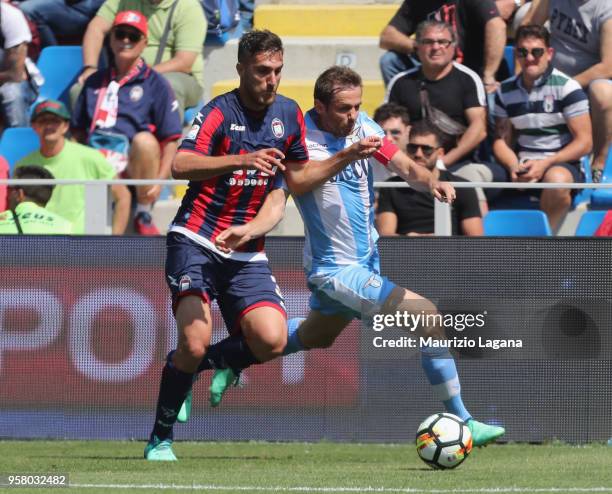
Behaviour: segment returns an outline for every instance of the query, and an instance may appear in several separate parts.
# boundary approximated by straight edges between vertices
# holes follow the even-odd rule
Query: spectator
[[[471,181],[493,181],[494,177],[492,169],[486,165],[479,163],[475,156],[475,151],[486,136],[486,104],[483,84],[476,73],[463,65],[453,61],[456,44],[455,33],[450,25],[437,21],[425,21],[418,26],[416,36],[416,51],[423,65],[419,67],[398,75],[390,82],[387,94],[387,100],[404,106],[408,109],[411,122],[416,122],[424,117],[427,105],[422,104],[426,96],[431,107],[445,114],[445,119],[465,127],[465,131],[459,131],[456,144],[441,159],[446,167],[457,175]],[[482,190],[478,189],[481,211],[486,212],[486,198]],[[438,127],[440,122],[434,122]]]
[[[18,162],[16,166],[35,165],[43,166],[59,179],[106,180],[116,178],[116,172],[101,153],[86,146],[69,141],[64,137],[69,128],[70,115],[62,102],[47,100],[36,105],[32,114],[32,127],[39,137],[41,146],[39,150],[29,154]],[[81,185],[63,185],[55,189],[47,206],[48,210],[62,216],[73,224],[73,233],[82,234],[85,228],[85,188]],[[112,234],[122,234],[125,230],[129,215],[130,197],[128,189],[123,185],[112,185],[111,190],[114,200],[114,208]]]
[[[58,37],[80,37],[104,0],[26,0],[20,3],[19,7],[35,24],[39,32],[42,47],[58,44]]]
[[[599,183],[612,138],[612,2],[605,0],[576,1],[572,0],[534,0],[528,13],[524,20],[524,24],[532,23],[541,25],[550,20],[551,44],[555,54],[552,63],[555,68],[574,78],[589,95],[593,125],[593,148],[594,158],[592,164],[593,180]]]
[[[126,171],[132,179],[170,179],[172,161],[176,152],[182,129],[175,98],[170,86],[164,78],[145,63],[141,56],[147,44],[147,19],[140,13],[133,10],[117,13],[111,32],[110,44],[115,63],[113,67],[96,72],[88,78],[76,104],[72,120],[73,133],[80,142],[86,142],[102,151],[114,164],[118,173]],[[150,212],[161,191],[161,185],[136,187],[137,202],[134,223],[135,232],[144,235],[158,235],[159,232],[153,223]]]
[[[31,39],[31,33],[26,20],[22,12],[14,6],[2,1],[0,6],[0,133],[3,128],[24,126],[28,126],[28,109],[37,97],[39,75],[35,67],[27,57],[27,46]]]
[[[444,4],[449,3],[448,0],[431,0],[426,2],[415,0],[404,0],[394,16],[380,34],[379,44],[380,48],[387,50],[380,60],[380,67],[384,82],[386,87],[396,74],[415,67],[418,63],[412,58],[415,54],[416,44],[414,36],[417,26],[423,21],[433,17]]]
[[[380,190],[376,222],[380,235],[434,235],[434,198],[432,194],[411,188],[388,188]],[[418,165],[426,168],[433,173],[437,180],[451,182],[465,180],[445,170],[436,170],[436,161],[444,156],[444,147],[449,139],[424,120],[420,120],[411,127],[407,155]],[[452,205],[452,231],[454,235],[479,236],[483,235],[483,228],[477,195],[474,189],[466,189],[458,188],[456,192],[456,199]],[[402,178],[394,177],[388,181],[401,182]]]
[[[385,133],[386,137],[392,141],[401,151],[406,152],[406,147],[408,143],[408,138],[410,130],[410,119],[406,108],[394,103],[386,103],[377,108],[373,116],[374,121],[379,124]],[[394,174],[384,167],[376,163],[373,167],[373,178],[375,182],[386,180]]]
[[[52,195],[54,185],[15,185],[9,187],[9,209],[0,215],[0,234],[71,234],[73,228],[69,221],[45,208]],[[53,175],[46,169],[39,166],[24,166],[15,170],[14,179],[54,179]]]
[[[179,115],[181,119],[185,108],[195,106],[201,101],[203,90],[203,59],[202,52],[207,29],[207,23],[200,3],[196,0],[106,0],[96,15],[88,25],[83,42],[83,61],[85,68],[78,81],[82,85],[86,79],[96,71],[99,58],[105,35],[110,32],[118,12],[131,10],[141,12],[147,20],[150,28],[148,39],[143,55],[145,62],[166,78],[171,85],[179,105]],[[161,47],[164,30],[169,22],[169,33],[165,45]],[[79,88],[70,92],[74,100]]]
[[[591,134],[592,130],[587,97],[577,82],[550,65],[554,51],[550,46],[549,31],[545,28],[534,24],[519,27],[516,34],[515,55],[522,70],[519,74],[503,82],[496,94],[494,114],[496,125],[496,138],[493,145],[494,156],[507,170],[509,178],[514,182],[570,183],[583,181],[580,169],[580,158],[591,150],[592,142]],[[541,207],[548,216],[552,228],[557,229],[571,204],[571,194],[569,189],[546,189],[541,192]],[[512,148],[512,130],[517,134],[517,148]]]

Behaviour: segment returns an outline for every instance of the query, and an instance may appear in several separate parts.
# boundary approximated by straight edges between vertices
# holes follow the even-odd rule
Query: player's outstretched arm
[[[239,169],[256,169],[267,175],[273,176],[277,168],[282,170],[286,169],[281,161],[285,156],[281,151],[275,148],[266,148],[251,153],[238,155],[210,156],[188,151],[178,151],[172,164],[172,178],[199,181],[232,172]]]
[[[286,162],[285,178],[290,191],[293,195],[298,196],[311,191],[318,187],[334,176],[350,163],[361,159],[368,158],[378,150],[382,143],[380,137],[374,136],[369,136],[340,151],[324,161],[309,161],[306,165],[298,163],[290,162]]]
[[[446,202],[453,202],[456,196],[455,190],[448,182],[438,182],[430,170],[424,167],[416,164],[404,153],[399,149],[391,158],[388,165],[390,169],[396,173],[414,188],[426,192],[430,192],[439,200]]]
[[[284,214],[286,202],[288,194],[284,189],[280,188],[274,190],[269,193],[257,215],[249,222],[243,225],[230,227],[222,232],[216,237],[215,242],[217,248],[223,252],[228,253],[253,239],[263,236],[273,229],[280,221]]]

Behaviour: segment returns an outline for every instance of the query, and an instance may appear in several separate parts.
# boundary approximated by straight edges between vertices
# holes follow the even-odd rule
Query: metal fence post
[[[98,235],[106,234],[110,233],[110,226],[108,222],[108,211],[110,202],[108,196],[108,186],[104,183],[99,184],[85,184],[85,226],[84,230],[85,234]]]
[[[434,199],[434,236],[448,236],[452,235],[451,212],[449,203],[444,202]]]

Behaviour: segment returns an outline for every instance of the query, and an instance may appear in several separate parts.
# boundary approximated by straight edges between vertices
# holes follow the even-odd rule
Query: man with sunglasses
[[[492,169],[479,161],[475,155],[477,149],[486,136],[486,100],[484,86],[478,74],[464,65],[453,61],[457,44],[454,30],[450,25],[437,21],[425,21],[418,26],[416,36],[416,50],[422,66],[399,74],[390,82],[387,93],[387,101],[399,104],[408,109],[412,123],[424,118],[425,108],[423,100],[426,94],[431,106],[440,111],[453,121],[464,126],[466,131],[456,136],[456,143],[441,159],[449,170],[467,180],[491,182],[495,179]],[[487,200],[482,190],[478,188],[479,199],[483,213],[487,211]]]
[[[124,11],[116,15],[111,32],[110,46],[114,56],[114,66],[98,71],[88,78],[76,104],[72,119],[72,128],[77,139],[99,149],[115,165],[117,173],[125,172],[133,179],[166,179],[170,177],[171,164],[177,149],[182,127],[178,112],[178,105],[171,87],[164,77],[149,67],[141,57],[147,43],[148,23],[143,14],[136,11]],[[142,235],[158,235],[159,231],[153,223],[150,212],[161,191],[160,185],[136,187],[136,210],[134,220],[134,230]]]
[[[105,37],[112,29],[114,20],[119,12],[131,10],[141,12],[149,23],[148,43],[141,54],[146,63],[165,77],[170,84],[179,104],[179,115],[182,121],[184,109],[198,105],[202,97],[203,87],[203,70],[204,64],[202,52],[207,28],[207,22],[199,0],[106,0],[88,25],[83,40],[83,60],[84,70],[78,81],[81,86],[97,69],[100,56],[104,43]],[[70,93],[74,99],[79,87],[77,83]],[[162,46],[163,33],[168,29],[168,35],[164,46]]]
[[[493,149],[497,161],[505,167],[509,179],[514,182],[570,183],[583,181],[580,166],[580,158],[592,150],[592,129],[587,96],[578,82],[551,66],[554,50],[550,45],[550,34],[544,26],[526,25],[518,28],[515,39],[515,54],[522,72],[503,82],[496,94],[494,113],[496,131]],[[540,196],[540,207],[547,215],[553,231],[558,228],[571,205],[572,196],[570,189],[543,189]],[[540,190],[533,190],[538,195]],[[516,138],[516,146],[512,145]]]
[[[383,236],[406,235],[413,236],[434,234],[434,202],[432,194],[411,188],[386,188],[380,190],[376,220],[377,231]],[[422,119],[411,126],[407,155],[419,166],[427,168],[438,180],[452,182],[465,180],[445,170],[438,170],[435,163],[442,157],[450,139]],[[458,188],[456,192],[457,197],[452,206],[452,231],[454,235],[477,236],[483,235],[483,228],[477,196],[474,190]],[[400,181],[399,176],[388,180],[395,182]]]
[[[543,25],[548,21],[551,34],[551,47],[556,51],[552,64],[555,68],[575,79],[588,94],[593,125],[593,160],[591,165],[593,182],[600,182],[612,140],[612,0],[533,0],[529,11],[523,20],[523,24],[534,24]]]

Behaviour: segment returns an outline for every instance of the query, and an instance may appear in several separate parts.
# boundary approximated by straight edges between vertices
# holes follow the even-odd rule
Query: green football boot
[[[147,444],[144,451],[144,459],[151,461],[178,461],[172,450],[172,439],[159,440],[155,435]]]
[[[505,428],[498,426],[490,425],[471,419],[466,423],[472,434],[473,447],[483,446],[495,441],[497,439],[505,434]]]
[[[215,370],[209,390],[210,390],[210,396],[209,400],[212,407],[217,407],[221,402],[224,393],[231,385],[238,386],[240,373],[236,374],[233,370],[228,368],[229,369],[219,369]]]
[[[177,415],[177,422],[182,423],[186,423],[190,417],[192,405],[192,391],[191,389],[182,404],[178,414]]]

